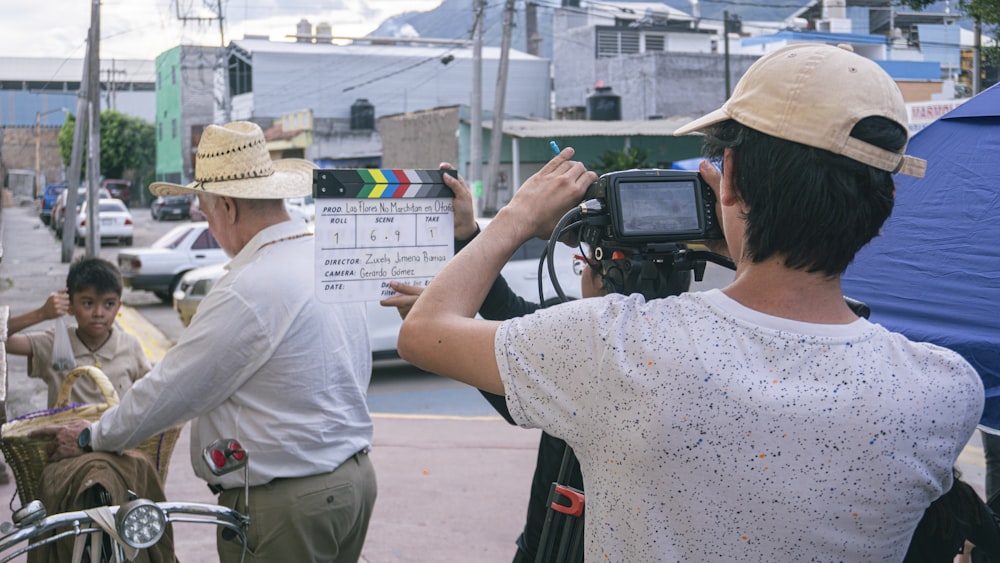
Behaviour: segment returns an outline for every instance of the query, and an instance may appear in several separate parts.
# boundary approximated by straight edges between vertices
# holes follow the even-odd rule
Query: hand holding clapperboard
[[[423,288],[454,254],[454,227],[453,192],[444,184],[442,175],[446,173],[454,175],[455,171],[429,170],[323,169],[314,171],[313,192],[316,208],[316,262],[317,294],[320,300],[327,303],[377,301],[396,294],[388,285],[393,280]]]

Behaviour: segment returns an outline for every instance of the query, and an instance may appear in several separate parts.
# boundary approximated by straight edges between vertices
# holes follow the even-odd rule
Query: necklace
[[[268,246],[278,243],[291,240],[302,238],[313,235],[313,233],[306,232],[294,235],[283,237],[263,244],[258,248],[258,252],[259,251]]]
[[[94,361],[94,367],[100,369],[101,367],[100,361],[96,354],[96,352],[102,348],[110,339],[111,335],[110,331],[104,340],[100,344],[95,347],[91,347],[79,334],[79,328],[76,329],[76,334],[81,343],[84,345],[93,357]]]

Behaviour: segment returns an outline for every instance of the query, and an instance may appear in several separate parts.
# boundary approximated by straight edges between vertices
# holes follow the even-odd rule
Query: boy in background
[[[43,331],[20,334],[21,330],[43,321],[57,318],[69,312],[76,319],[77,327],[68,327],[70,341],[77,366],[95,366],[106,374],[120,398],[131,388],[132,383],[152,369],[137,338],[124,332],[115,322],[121,303],[123,283],[118,268],[109,261],[96,257],[85,257],[76,261],[69,270],[66,289],[52,295],[38,309],[10,319],[8,325],[7,352],[28,357],[28,376],[40,378],[48,385],[48,407],[53,408],[61,384],[69,370],[58,370],[53,367],[53,352],[56,327]],[[107,402],[99,388],[88,378],[81,378],[74,383],[70,398],[71,403],[95,404]]]

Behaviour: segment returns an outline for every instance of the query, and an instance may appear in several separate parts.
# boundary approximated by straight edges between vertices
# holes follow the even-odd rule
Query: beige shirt
[[[108,341],[92,353],[76,334],[75,327],[67,327],[77,366],[95,366],[105,373],[120,398],[131,388],[132,383],[150,371],[152,367],[136,337],[124,331],[115,323]],[[52,358],[55,327],[42,332],[26,333],[31,346],[32,358],[28,371],[29,376],[42,379],[48,386],[48,407],[53,408],[61,385],[68,371],[57,371],[52,368]],[[70,397],[71,403],[94,404],[106,403],[106,400],[97,385],[88,377],[80,377],[74,385]]]

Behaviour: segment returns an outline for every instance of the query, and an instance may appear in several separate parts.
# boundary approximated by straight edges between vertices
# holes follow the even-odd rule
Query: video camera
[[[654,169],[634,169],[606,173],[590,186],[584,196],[583,211],[585,218],[580,230],[580,239],[593,247],[638,247],[648,243],[659,243],[722,239],[723,235],[715,214],[715,197],[710,187],[705,183],[697,172]],[[587,204],[588,200],[596,200],[601,208],[594,213]]]
[[[696,280],[701,281],[707,260],[735,269],[732,260],[705,250],[694,250],[687,247],[686,242],[723,239],[723,234],[715,214],[715,195],[697,172],[659,169],[634,169],[606,173],[588,188],[581,204],[563,218],[549,242],[549,256],[556,241],[568,232],[576,231],[577,239],[591,248],[593,260],[599,262],[606,290],[616,293],[641,293],[649,299],[679,293],[687,288],[690,281],[689,271],[693,271]],[[557,280],[552,280],[558,294],[564,297]],[[550,278],[554,278],[554,271],[550,260]]]

